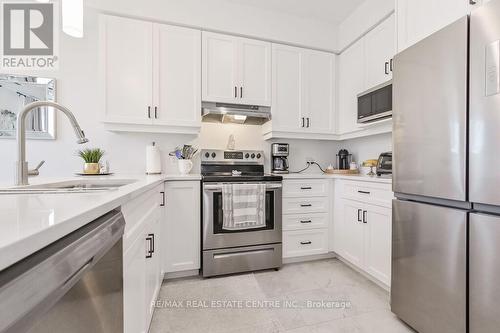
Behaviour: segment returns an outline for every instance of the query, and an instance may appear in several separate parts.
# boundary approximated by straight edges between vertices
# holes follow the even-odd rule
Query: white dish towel
[[[223,184],[222,194],[223,204],[223,229],[228,230],[240,230],[260,228],[265,227],[265,208],[266,184]]]

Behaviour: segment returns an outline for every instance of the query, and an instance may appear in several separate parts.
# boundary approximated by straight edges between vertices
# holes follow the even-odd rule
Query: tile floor
[[[388,293],[338,260],[331,259],[304,263],[286,265],[279,271],[267,271],[206,279],[194,278],[166,281],[162,286],[149,333],[183,332],[244,333],[291,332],[289,333],[350,332],[362,333],[369,332],[386,333],[413,332],[390,312]]]

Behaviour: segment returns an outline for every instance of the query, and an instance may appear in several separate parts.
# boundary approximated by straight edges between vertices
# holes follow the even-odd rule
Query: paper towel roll
[[[147,146],[146,149],[146,173],[149,174],[160,174],[161,172],[161,155],[160,151],[156,145],[155,146],[155,142],[153,142],[152,145]]]

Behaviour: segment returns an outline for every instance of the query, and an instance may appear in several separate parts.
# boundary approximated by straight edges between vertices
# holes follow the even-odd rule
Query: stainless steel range
[[[264,157],[262,151],[237,151],[203,150],[201,154],[202,189],[203,193],[202,229],[202,269],[204,277],[264,269],[279,268],[282,264],[282,176],[264,175]],[[243,212],[248,221],[244,221],[239,225],[231,222],[237,221],[237,206]],[[257,216],[253,220],[250,216]],[[240,196],[235,195],[240,192]]]

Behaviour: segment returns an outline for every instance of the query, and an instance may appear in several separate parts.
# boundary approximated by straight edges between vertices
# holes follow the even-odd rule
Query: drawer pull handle
[[[367,194],[368,195],[372,193],[368,191],[360,191],[359,189],[358,193],[363,194]]]
[[[313,188],[311,187],[301,187],[301,190],[310,190]]]
[[[305,224],[312,223],[312,220],[302,220],[304,221],[300,221],[300,223]]]
[[[312,207],[312,204],[302,204],[299,206],[304,207]]]
[[[313,243],[311,241],[307,241],[305,242],[300,242],[301,245],[309,245]]]

